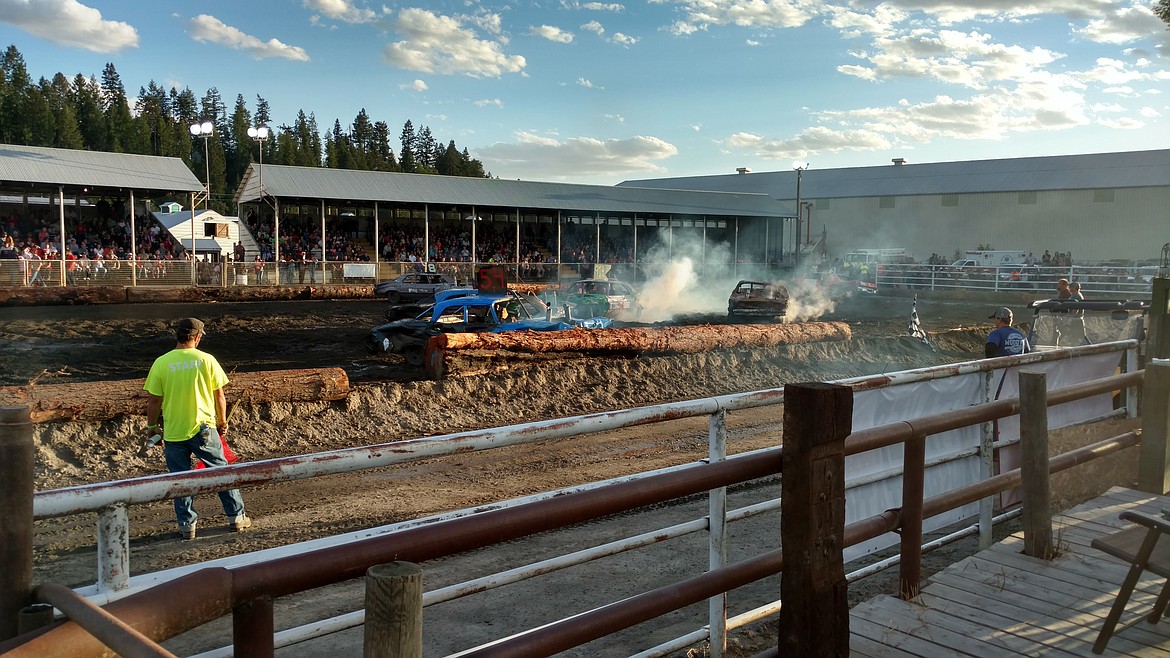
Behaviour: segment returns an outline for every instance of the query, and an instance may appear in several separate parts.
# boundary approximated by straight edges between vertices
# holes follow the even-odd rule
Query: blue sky
[[[112,61],[132,97],[152,79],[166,87],[191,88],[198,98],[215,85],[230,107],[241,93],[254,111],[256,93],[270,102],[275,124],[291,124],[298,110],[315,113],[323,131],[337,119],[346,127],[361,108],[390,125],[395,144],[404,121],[427,126],[442,143],[453,139],[500,178],[610,184],[629,179],[789,169],[796,160],[815,168],[882,165],[899,156],[911,163],[1167,148],[1170,127],[1170,30],[1149,11],[1153,0],[893,0],[881,3],[808,0],[679,0],[495,2],[482,1],[368,2],[361,0],[0,0],[0,44],[18,46],[33,76],[97,75]]]

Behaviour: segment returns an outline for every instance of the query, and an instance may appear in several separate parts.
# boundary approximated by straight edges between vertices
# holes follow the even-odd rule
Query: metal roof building
[[[9,192],[24,190],[51,194],[64,189],[71,192],[83,188],[115,196],[120,193],[138,192],[145,195],[200,192],[205,188],[180,158],[0,144],[0,189]]]
[[[1018,249],[1040,253],[1046,250],[1073,252],[1079,260],[1154,259],[1170,237],[1170,149],[1144,151],[913,164],[895,158],[892,165],[827,169],[811,167],[801,172],[802,221],[811,228],[813,243],[824,235],[824,247],[831,258],[858,248],[906,248],[921,261],[934,252],[949,258],[954,253],[990,244],[997,249]],[[766,193],[795,208],[797,191],[797,171],[781,171],[625,181],[618,186]]]
[[[794,211],[779,204],[766,193],[739,191],[667,191],[626,186],[622,187],[477,178],[252,164],[237,192],[235,202],[241,204],[257,201],[261,196],[261,183],[265,196],[283,199],[369,204],[375,202],[470,206],[557,211],[767,217],[794,216]]]

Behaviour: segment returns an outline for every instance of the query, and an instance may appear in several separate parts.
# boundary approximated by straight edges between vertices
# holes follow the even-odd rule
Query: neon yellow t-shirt
[[[144,389],[150,394],[162,397],[162,414],[164,429],[164,441],[182,441],[192,438],[199,430],[200,423],[216,426],[215,391],[228,384],[228,378],[219,363],[212,355],[194,348],[173,350],[157,358],[152,365],[145,382]]]

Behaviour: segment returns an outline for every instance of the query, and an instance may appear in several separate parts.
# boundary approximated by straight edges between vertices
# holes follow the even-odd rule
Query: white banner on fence
[[[855,431],[969,406],[983,400],[985,394],[984,375],[975,374],[857,392],[854,398],[853,427]],[[901,475],[851,489],[847,492],[846,523],[857,521],[901,506],[902,480]],[[927,468],[923,489],[927,497],[979,480],[979,458],[973,456]],[[885,472],[893,472],[902,467],[903,446],[899,444],[879,450],[850,456],[846,460],[847,482]],[[976,425],[931,436],[926,441],[926,462],[980,445],[981,429]],[[889,533],[845,550],[846,561],[897,543],[898,534]],[[972,505],[926,520],[923,531],[936,529],[977,514],[977,505]]]
[[[343,278],[364,278],[373,279],[376,275],[376,265],[373,263],[345,263],[343,266]]]
[[[859,430],[978,404],[988,400],[1018,397],[1018,368],[1009,368],[986,374],[978,373],[912,384],[858,392],[854,398],[853,428]],[[1026,365],[1027,370],[1045,372],[1047,388],[1051,390],[1111,375],[1116,371],[1119,360],[1118,352]],[[847,490],[846,524],[901,507],[902,478],[899,476]],[[979,481],[979,459],[978,455],[927,468],[924,495],[928,497]],[[1049,428],[1056,429],[1102,416],[1112,411],[1112,395],[1104,394],[1049,408]],[[877,451],[851,456],[846,459],[846,475],[849,482],[884,472],[894,472],[902,466],[902,448],[900,444]],[[977,425],[928,437],[926,447],[926,462],[979,446],[983,428]],[[976,503],[924,521],[924,532],[933,531],[977,514]],[[846,561],[896,544],[900,537],[894,533],[888,533],[845,551]],[[998,440],[1019,438],[1019,418],[1014,416],[996,422]],[[1000,472],[1019,467],[1018,446],[999,450]]]
[[[1064,360],[1033,364],[1023,367],[1029,371],[1046,373],[1046,389],[1051,390],[1109,376],[1116,372],[1119,362],[1119,355],[1115,352]],[[1112,393],[1100,395],[1054,406],[1048,407],[1048,426],[1050,430],[1068,426],[1103,416],[1113,410]],[[993,373],[992,388],[993,400],[1018,397],[1018,367]],[[1000,441],[1019,439],[1019,416],[1013,416],[998,420],[995,439]],[[1000,472],[1014,470],[1020,466],[1019,445],[1014,445],[998,450]],[[1006,508],[1022,502],[1018,491],[1013,490],[1002,494],[1001,505]]]

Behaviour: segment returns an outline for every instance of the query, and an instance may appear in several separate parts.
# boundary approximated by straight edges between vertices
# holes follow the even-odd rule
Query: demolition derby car
[[[575,320],[570,317],[562,319],[552,319],[549,308],[534,298],[508,294],[492,295],[473,294],[448,298],[437,302],[415,317],[392,321],[374,328],[366,337],[366,346],[373,353],[391,353],[402,354],[409,365],[420,366],[424,363],[426,344],[431,337],[446,333],[498,332],[524,330],[543,331],[559,331],[577,327],[602,328],[612,325],[612,320],[605,318],[594,318]]]
[[[415,317],[425,310],[437,303],[449,299],[479,294],[478,290],[474,288],[457,287],[443,290],[414,302],[404,302],[393,304],[386,310],[385,315],[387,322]]]
[[[409,272],[394,279],[377,283],[374,287],[375,295],[386,298],[390,303],[395,304],[405,301],[415,301],[423,299],[445,289],[455,288],[458,284],[451,278],[444,274],[429,272]]]
[[[790,292],[783,285],[765,282],[740,280],[728,299],[728,319],[773,319],[778,318],[782,321],[786,315]]]
[[[620,315],[636,315],[640,309],[634,288],[629,284],[622,281],[599,279],[584,279],[572,282],[564,291],[549,291],[541,295],[542,302],[558,308],[567,303],[572,315],[583,317],[616,317]]]

